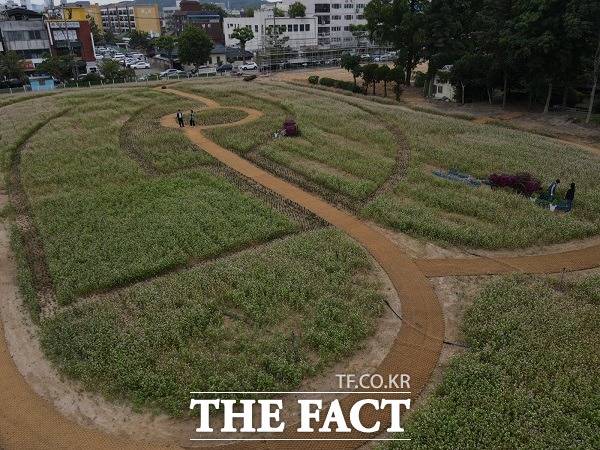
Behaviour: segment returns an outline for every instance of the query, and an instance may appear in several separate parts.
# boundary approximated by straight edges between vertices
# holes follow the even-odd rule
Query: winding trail
[[[307,209],[346,233],[364,246],[386,271],[401,299],[402,325],[390,351],[377,370],[380,375],[407,373],[411,376],[411,398],[415,400],[427,383],[438,361],[444,338],[444,323],[442,310],[426,277],[474,275],[515,272],[544,273],[586,269],[600,266],[600,245],[561,253],[534,256],[450,259],[410,259],[400,247],[383,234],[349,213],[336,208],[320,198],[257,167],[247,160],[213,142],[203,134],[202,130],[219,126],[236,126],[260,118],[263,113],[249,108],[227,107],[244,111],[249,115],[238,122],[194,128],[186,127],[184,131],[191,141],[226,165],[283,197]],[[133,449],[176,448],[168,445],[154,445],[107,434],[74,422],[64,417],[48,402],[36,394],[14,365],[4,339],[0,339],[0,447],[8,449],[65,448],[108,449]],[[18,295],[14,281],[15,275],[8,246],[5,241],[0,247],[0,297],[8,302]],[[345,434],[344,438],[355,438],[357,441],[333,441],[310,444],[294,441],[285,442],[284,449],[316,448],[331,449],[353,449],[362,445],[367,435],[353,432]],[[209,109],[221,107],[215,101],[196,95],[169,88],[161,91],[199,101]],[[227,445],[227,449],[270,449],[283,447],[267,442],[241,442]],[[388,423],[390,418],[387,409],[383,413],[369,410],[363,416],[367,423],[376,420]],[[344,408],[365,397],[358,394],[350,394],[340,402]],[[280,438],[323,437],[307,434],[297,435],[292,425]],[[177,127],[174,114],[165,117],[160,121],[164,126]],[[6,233],[3,226],[0,230],[0,240],[5,239]],[[0,334],[4,332],[0,321]]]

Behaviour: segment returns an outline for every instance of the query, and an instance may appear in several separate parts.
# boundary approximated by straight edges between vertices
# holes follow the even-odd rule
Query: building
[[[57,56],[69,54],[72,50],[73,55],[79,58],[86,63],[87,72],[96,68],[95,49],[89,20],[48,20],[46,23],[47,27],[47,31],[50,38],[50,45],[52,50],[52,54]]]
[[[161,21],[158,4],[151,4],[137,5],[133,0],[121,2],[103,5],[99,5],[102,21],[102,26],[105,31],[110,31],[116,34],[123,34],[135,30],[141,31],[149,33],[153,37],[158,37],[161,33]]]
[[[280,17],[274,17],[273,8],[263,6],[260,10],[256,10],[253,17],[228,17],[224,19],[224,24],[225,42],[226,46],[239,46],[239,41],[232,37],[232,33],[236,28],[249,27],[253,32],[254,38],[246,43],[246,50],[252,51],[256,51],[269,45],[269,37],[275,25],[278,36],[287,39],[285,45],[293,49],[312,47],[316,46],[318,42],[317,35],[317,18],[308,16],[300,18]]]
[[[451,101],[455,101],[455,97],[456,93],[455,87],[451,84],[448,78],[449,73],[452,69],[452,65],[447,65],[442,68],[438,72],[434,78],[432,88],[432,94],[433,98],[441,100]]]
[[[103,30],[102,16],[99,4],[92,4],[88,1],[79,1],[72,3],[68,3],[64,4],[65,16],[67,19],[80,21],[92,19],[96,24],[100,30]]]
[[[45,22],[42,14],[22,8],[15,8],[0,11],[0,52],[13,51],[17,53],[24,61],[24,69],[27,71],[33,71],[37,65],[43,61],[44,57],[51,53],[51,44]]]
[[[367,22],[364,16],[364,9],[369,0],[299,0],[299,1],[306,6],[306,17],[317,17],[317,29],[318,45],[323,48],[336,47],[353,47],[360,44],[357,39],[352,33],[350,29],[352,25],[365,25]],[[294,3],[298,0],[282,0],[281,7],[284,11],[288,10],[290,5]]]
[[[195,0],[182,0],[179,5],[179,10],[174,12],[172,16],[172,31],[176,34],[180,34],[186,25],[193,25],[203,29],[214,43],[225,44],[225,38],[223,28],[223,17],[218,13],[214,11],[206,10],[204,5]]]

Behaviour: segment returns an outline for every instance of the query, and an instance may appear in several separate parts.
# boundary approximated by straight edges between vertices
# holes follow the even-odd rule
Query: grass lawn
[[[196,116],[196,121],[197,125],[215,125],[236,122],[245,118],[248,114],[243,111],[233,109],[221,108],[214,109],[197,111]],[[189,119],[189,111],[185,117]]]
[[[393,229],[440,244],[490,249],[517,248],[562,242],[600,233],[600,186],[598,182],[600,158],[584,151],[545,137],[493,125],[478,124],[454,118],[403,109],[283,83],[263,83],[245,84],[244,94],[228,94],[239,86],[234,81],[206,84],[182,84],[181,88],[214,98],[225,105],[248,105],[265,111],[265,117],[259,122],[226,130],[212,130],[209,135],[224,146],[243,154],[253,150],[264,157],[306,177],[318,185],[352,200],[365,200],[391,175],[398,146],[387,127],[392,127],[404,135],[410,149],[410,162],[407,172],[395,187],[373,198],[365,205],[355,207],[357,213]],[[578,184],[574,210],[569,214],[559,214],[542,209],[512,192],[472,187],[434,177],[432,169],[456,169],[484,179],[492,172],[530,172],[544,183],[560,177],[563,183],[558,196],[563,196],[569,183],[573,181]],[[272,140],[271,136],[286,116],[295,116],[302,132],[301,138]]]
[[[40,328],[43,348],[64,375],[83,382],[89,390],[145,408],[178,416],[186,414],[190,390],[287,390],[355,351],[373,330],[382,307],[380,288],[365,252],[337,231],[323,228],[303,233],[293,211],[277,210],[247,190],[239,190],[236,180],[222,177],[214,159],[192,145],[179,130],[160,128],[159,118],[180,109],[195,109],[205,123],[237,120],[243,116],[226,109],[216,109],[214,118],[193,102],[148,89],[130,89],[85,91],[12,104],[1,109],[15,124],[35,116],[31,131],[1,125],[10,135],[11,146],[5,154],[8,169],[9,155],[22,143],[18,170],[45,256],[47,269],[59,305],[51,315],[43,315],[32,270],[27,261],[27,245],[17,226],[13,226],[12,243],[18,262],[18,278],[25,303]],[[81,298],[102,292],[101,297]]]
[[[594,276],[575,283],[561,283],[537,278],[511,277],[490,283],[468,311],[464,324],[464,334],[470,349],[454,358],[446,372],[440,385],[430,399],[407,420],[403,436],[413,440],[388,446],[393,449],[517,448],[528,449],[551,448],[600,448],[600,373],[597,369],[600,365],[600,276]]]
[[[336,230],[324,229],[289,238],[262,249],[238,255],[187,271],[166,276],[93,301],[67,308],[42,324],[42,343],[46,352],[64,373],[83,382],[86,387],[112,398],[127,399],[135,405],[158,409],[174,415],[186,414],[190,391],[248,391],[292,390],[305,377],[352,353],[364,338],[374,331],[374,324],[382,305],[376,286],[361,276],[369,267],[363,251]]]

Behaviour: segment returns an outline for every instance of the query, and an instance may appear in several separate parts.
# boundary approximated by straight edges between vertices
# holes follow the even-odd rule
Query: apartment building
[[[221,44],[225,44],[225,38],[223,28],[223,17],[216,12],[205,9],[205,6],[196,0],[182,0],[179,4],[179,10],[175,11],[172,16],[172,30],[178,35],[186,25],[192,25],[203,29],[214,43]]]
[[[267,37],[275,25],[278,37],[287,37],[286,45],[293,49],[312,47],[317,46],[317,17],[311,17],[294,18],[286,17],[274,17],[273,9],[269,7],[264,7],[254,12],[254,17],[226,17],[223,24],[225,36],[225,44],[230,47],[239,45],[239,40],[232,38],[232,33],[236,28],[249,27],[253,32],[254,38],[246,43],[246,50],[251,51],[255,51],[267,45]]]
[[[317,31],[318,45],[323,48],[334,47],[346,47],[355,46],[358,44],[357,40],[353,35],[350,29],[352,25],[363,25],[367,23],[364,17],[364,9],[370,0],[299,0],[303,4],[306,6],[306,17],[312,16],[317,18]],[[290,5],[294,3],[298,0],[282,0],[281,4],[282,8],[287,11]]]
[[[75,56],[86,62],[87,71],[96,66],[94,44],[89,21],[85,20],[48,20],[46,23],[53,55],[65,55],[72,51]]]
[[[78,1],[76,2],[63,4],[65,15],[67,19],[81,21],[92,19],[101,31],[103,28],[102,17],[100,7],[98,4],[92,4],[88,1]]]
[[[33,11],[22,8],[13,8],[0,11],[0,52],[14,51],[23,59],[25,71],[33,71],[37,65],[43,61],[43,57],[51,53],[51,45],[43,15]]]
[[[150,4],[138,5],[133,0],[103,5],[100,5],[100,9],[103,29],[118,34],[123,34],[135,30],[147,32],[153,37],[159,36],[161,32],[161,22],[158,5],[156,4]]]

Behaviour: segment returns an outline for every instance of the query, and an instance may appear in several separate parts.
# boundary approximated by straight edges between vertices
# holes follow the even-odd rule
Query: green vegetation
[[[260,202],[241,193],[228,183],[201,170],[191,171],[171,176],[148,178],[138,163],[120,146],[119,137],[121,128],[132,116],[158,99],[168,102],[169,98],[163,94],[146,90],[124,91],[110,97],[83,104],[49,123],[29,140],[23,151],[21,166],[21,175],[45,249],[49,270],[53,280],[59,302],[66,304],[78,296],[142,278],[185,264],[192,259],[205,258],[255,242],[260,242],[295,230],[298,226]],[[146,153],[160,169],[188,168],[193,163],[210,161],[205,155],[196,158],[192,148],[175,132],[163,132],[158,128],[134,144],[139,146],[152,145],[152,149]],[[146,113],[149,122],[165,110],[149,108]]]
[[[403,436],[413,440],[389,446],[396,449],[513,448],[533,449],[544,448],[598,448],[600,444],[599,390],[600,340],[600,276],[594,276],[579,282],[568,283],[532,278],[516,277],[504,278],[489,284],[467,313],[464,324],[464,335],[470,348],[464,353],[454,357],[440,385],[429,400],[411,416],[404,426],[407,431]]]
[[[186,136],[177,130],[165,128],[160,125],[160,118],[168,114],[172,114],[179,109],[183,111],[200,108],[195,102],[184,100],[178,97],[170,95],[163,95],[160,102],[144,106],[134,113],[121,129],[121,146],[146,161],[154,168],[162,173],[170,173],[178,170],[187,169],[214,162],[213,158],[205,152],[198,151],[197,147],[189,141]]]
[[[249,115],[245,112],[240,110],[223,108],[218,108],[214,109],[196,111],[196,121],[197,125],[215,125],[236,122],[243,119]]]
[[[332,103],[330,99],[311,95],[298,96],[286,89],[260,86],[252,89],[249,95],[231,92],[225,83],[186,88],[208,96],[214,96],[222,105],[251,106],[264,112],[263,118],[242,127],[209,131],[209,136],[220,144],[243,154],[256,150],[259,155],[295,171],[330,190],[347,195],[354,200],[364,199],[390,176],[395,165],[396,139],[377,118],[367,112],[343,102],[335,102],[336,113],[332,114]],[[272,134],[281,129],[286,116],[293,116],[301,129],[301,137],[272,140]]]
[[[349,206],[367,198],[393,173],[396,153],[405,151],[387,128],[392,126],[405,136],[410,151],[408,168],[401,181],[362,206],[358,203],[357,213],[399,231],[443,244],[493,249],[522,247],[560,242],[594,235],[600,231],[600,187],[597,183],[597,175],[600,171],[600,159],[575,147],[541,136],[503,127],[473,123],[455,118],[407,110],[295,85],[273,83],[247,86],[244,94],[232,91],[231,81],[196,84],[185,84],[180,87],[215,99],[227,106],[251,106],[265,112],[265,117],[244,126],[208,131],[209,136],[225,147],[246,155],[251,151],[301,175],[325,189],[347,197]],[[454,169],[485,179],[492,172],[529,172],[546,182],[560,177],[565,186],[572,180],[578,184],[574,210],[568,214],[559,214],[539,208],[527,199],[506,191],[477,188],[435,177],[431,171]],[[280,128],[286,116],[295,117],[302,133],[299,138],[272,139],[272,133]]]
[[[374,324],[382,305],[376,286],[362,275],[369,267],[364,252],[337,231],[327,229],[289,238],[266,247],[230,257],[207,265],[163,277],[116,293],[65,309],[42,323],[42,344],[48,355],[68,375],[83,382],[86,387],[113,398],[129,399],[134,405],[156,408],[177,416],[185,413],[190,391],[289,390],[297,387],[303,378],[352,353],[364,338],[374,331]]]

